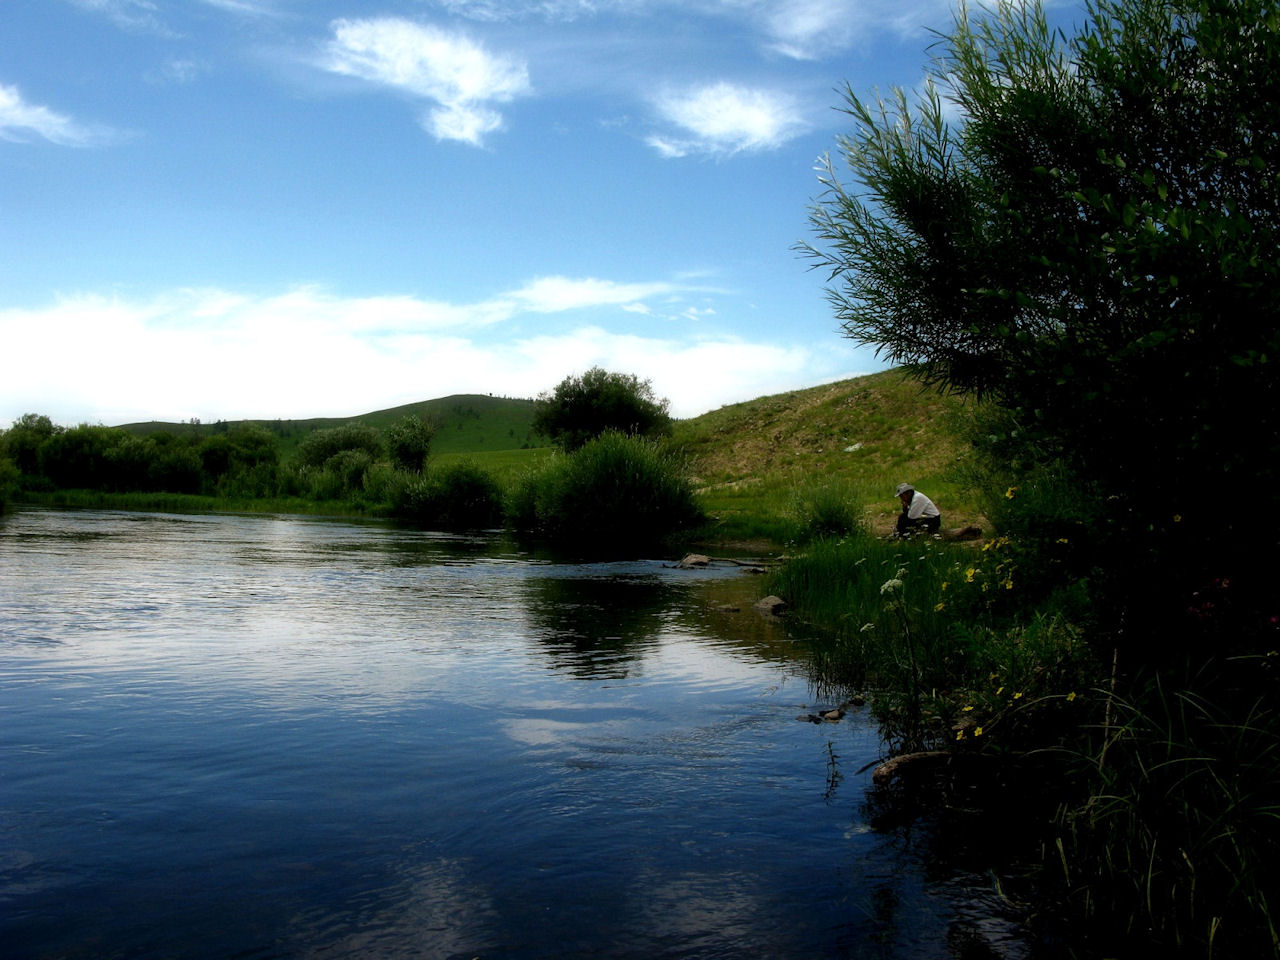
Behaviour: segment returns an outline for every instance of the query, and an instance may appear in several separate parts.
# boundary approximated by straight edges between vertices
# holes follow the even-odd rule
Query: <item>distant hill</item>
[[[185,432],[197,430],[203,435],[225,431],[245,422],[261,426],[277,436],[282,456],[287,458],[306,435],[316,431],[358,422],[384,430],[403,417],[411,415],[433,420],[438,428],[432,448],[435,453],[478,453],[546,446],[546,441],[532,432],[534,400],[467,394],[418,402],[344,418],[317,418],[298,420],[221,421],[196,425],[189,423],[147,422],[122,425],[122,429],[141,435],[158,432]]]

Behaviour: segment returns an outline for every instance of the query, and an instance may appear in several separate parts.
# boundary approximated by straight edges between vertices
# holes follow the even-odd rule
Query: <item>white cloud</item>
[[[492,54],[466,36],[396,18],[335,21],[323,66],[332,72],[357,77],[435,103],[424,119],[424,126],[438,138],[481,145],[485,135],[502,127],[502,116],[491,106],[530,92],[527,68],[522,61]]]
[[[677,157],[695,153],[722,155],[773,148],[800,134],[806,127],[795,99],[784,93],[721,82],[665,95],[656,104],[661,118],[678,128],[678,133],[670,136],[657,135],[649,139],[650,144],[666,157]]]
[[[22,142],[34,135],[60,145],[75,146],[88,146],[111,138],[105,128],[87,126],[54,111],[48,107],[27,103],[17,88],[0,84],[0,139]]]
[[[537,279],[509,295],[527,309],[539,313],[549,313],[594,306],[616,305],[635,310],[643,307],[639,302],[656,295],[668,294],[677,289],[671,283],[662,282],[625,284],[593,278],[575,279],[558,276],[551,276]]]
[[[474,305],[455,305],[402,296],[343,298],[315,288],[298,288],[267,297],[216,289],[176,290],[144,300],[94,294],[66,297],[43,307],[0,309],[0,338],[11,356],[46,358],[50,343],[59,344],[56,361],[11,364],[0,384],[0,426],[27,412],[44,413],[59,423],[165,420],[347,416],[456,393],[492,393],[532,397],[570,375],[597,365],[650,379],[677,416],[692,416],[726,403],[816,383],[839,372],[831,351],[724,336],[703,337],[696,324],[670,327],[663,336],[609,331],[595,323],[522,337],[489,329],[494,322],[524,313],[531,318],[597,304],[630,306],[624,297],[668,287],[662,283],[634,285],[552,278]]]

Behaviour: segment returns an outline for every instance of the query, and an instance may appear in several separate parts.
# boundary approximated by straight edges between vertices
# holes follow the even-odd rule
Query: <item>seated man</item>
[[[897,495],[902,503],[902,511],[897,520],[896,534],[900,537],[907,537],[919,532],[937,533],[941,525],[941,517],[939,509],[927,496],[917,491],[909,483],[900,483],[897,488]]]

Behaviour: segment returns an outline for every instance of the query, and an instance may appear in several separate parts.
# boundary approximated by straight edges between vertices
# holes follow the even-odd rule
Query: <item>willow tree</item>
[[[1237,577],[1269,592],[1279,556],[1280,513],[1269,507],[1280,457],[1280,11],[1274,0],[1091,0],[1085,27],[1074,37],[1053,29],[1038,4],[1009,3],[975,13],[963,8],[939,46],[924,93],[913,102],[902,92],[865,102],[847,88],[843,107],[853,125],[822,175],[823,192],[810,213],[816,239],[804,247],[832,281],[829,295],[846,334],[941,389],[988,399],[1004,411],[1018,441],[999,452],[1025,469],[1053,461],[1067,474],[1080,503],[1090,503],[1094,558],[1104,570],[1161,582],[1160,602],[1181,603],[1210,578]],[[1117,595],[1134,596],[1133,580]]]

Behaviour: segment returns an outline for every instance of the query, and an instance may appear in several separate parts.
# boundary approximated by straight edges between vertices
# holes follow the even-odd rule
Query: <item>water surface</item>
[[[732,565],[686,572],[657,561],[581,564],[547,562],[495,537],[455,537],[369,524],[286,517],[182,516],[89,511],[25,511],[0,519],[0,952],[10,958],[679,957],[910,958],[1018,955],[1018,946],[972,887],[936,871],[911,835],[870,830],[863,800],[867,776],[856,772],[881,749],[873,728],[855,714],[836,726],[798,722],[796,716],[824,704],[804,677],[803,644],[749,608],[757,584]]]

